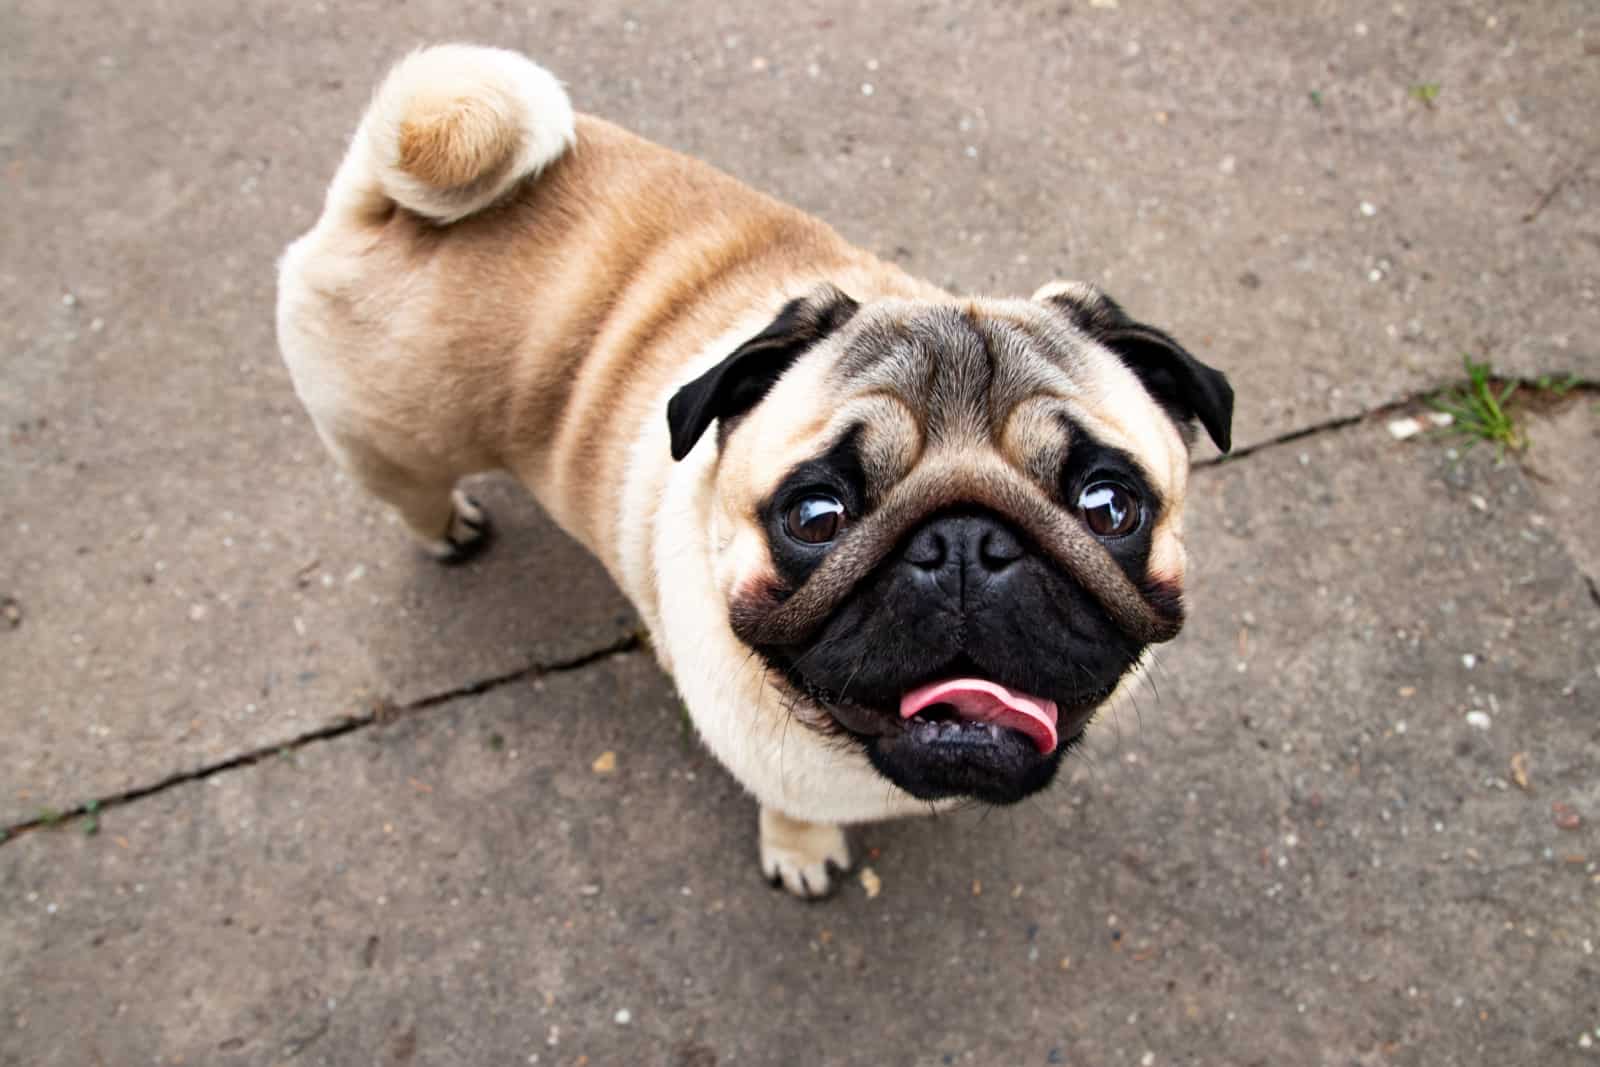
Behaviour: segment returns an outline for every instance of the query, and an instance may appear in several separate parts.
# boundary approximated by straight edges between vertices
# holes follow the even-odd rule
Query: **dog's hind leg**
[[[324,433],[324,441],[343,467],[368,491],[395,509],[420,547],[435,560],[449,564],[464,562],[488,546],[491,530],[488,516],[479,504],[457,486],[457,471],[415,463],[400,463],[363,440]]]

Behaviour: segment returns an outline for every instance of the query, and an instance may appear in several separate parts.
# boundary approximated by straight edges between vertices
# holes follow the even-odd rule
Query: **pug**
[[[490,520],[457,483],[476,472],[506,471],[526,485],[558,524],[595,554],[636,606],[706,745],[759,803],[759,865],[768,879],[805,898],[826,894],[851,861],[843,826],[968,803],[1011,804],[1046,787],[1093,718],[1134,684],[1147,649],[1176,635],[1183,621],[1185,489],[1196,426],[1227,451],[1233,400],[1226,377],[1086,283],[1050,282],[1027,299],[954,296],[850,245],[824,224],[695,161],[574,110],[557,79],[520,53],[450,44],[410,54],[382,81],[330,185],[320,219],[280,259],[277,334],[297,392],[328,450],[354,479],[395,510],[425,552],[446,563],[466,558],[486,544]]]

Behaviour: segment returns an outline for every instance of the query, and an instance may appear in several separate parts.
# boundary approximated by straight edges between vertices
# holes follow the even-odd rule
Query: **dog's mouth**
[[[921,686],[902,697],[899,712],[902,722],[937,739],[948,737],[955,743],[967,743],[1000,737],[1000,730],[1013,731],[1028,737],[1040,755],[1047,756],[1058,746],[1058,707],[1055,701],[1016,690],[983,678],[957,677]]]
[[[1080,740],[1085,726],[1107,694],[1078,694],[1070,704],[1034,694],[953,665],[954,673],[913,686],[901,696],[898,707],[874,707],[819,690],[792,670],[783,672],[821,716],[808,724],[823,730],[841,732],[860,746],[877,770],[907,792],[924,800],[963,796],[998,804],[1014,803],[1051,782],[1065,752]]]

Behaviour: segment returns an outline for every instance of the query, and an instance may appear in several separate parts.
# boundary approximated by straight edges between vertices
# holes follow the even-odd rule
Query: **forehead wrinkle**
[[[919,404],[926,392],[926,361],[918,357],[917,340],[908,322],[899,316],[868,323],[847,342],[834,368],[833,381],[839,387],[865,386],[869,389],[897,393],[913,404]]]
[[[1062,371],[1050,358],[1047,348],[1039,343],[1039,337],[1022,324],[1006,318],[992,317],[985,322],[993,342],[1000,350],[996,377],[991,389],[991,402],[999,417],[997,423],[1006,418],[1021,404],[1040,395],[1053,393],[1068,382]]]
[[[932,388],[929,395],[928,434],[939,441],[982,438],[991,424],[988,397],[993,378],[993,357],[986,338],[969,311],[941,309],[924,323],[923,350],[932,370]]]
[[[859,439],[860,461],[869,484],[866,488],[868,499],[874,502],[883,496],[921,460],[926,448],[926,438],[920,421],[902,396],[889,389],[874,389],[847,400],[843,410],[862,431]],[[889,407],[892,412],[866,410],[881,405]],[[896,419],[891,412],[901,416]]]
[[[1042,390],[1025,397],[1008,412],[997,436],[999,455],[1009,466],[1034,481],[1043,484],[1053,484],[1066,457],[1070,436],[1066,425],[1059,416],[1066,410],[1061,402],[1065,397],[1053,390]]]
[[[835,386],[895,396],[918,423],[929,443],[1001,443],[1016,407],[1042,393],[1054,396],[1084,392],[1083,372],[1089,367],[1080,341],[1054,325],[1044,311],[1016,301],[969,300],[958,304],[914,305],[901,302],[888,303],[859,316],[834,365],[832,376]]]

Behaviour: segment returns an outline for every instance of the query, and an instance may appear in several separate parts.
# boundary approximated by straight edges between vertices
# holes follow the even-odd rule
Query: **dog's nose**
[[[998,520],[982,515],[951,515],[937,518],[918,529],[908,543],[904,555],[906,562],[921,570],[943,576],[947,574],[963,578],[963,582],[984,580],[1003,571],[1023,557],[1024,549],[1018,538]]]

